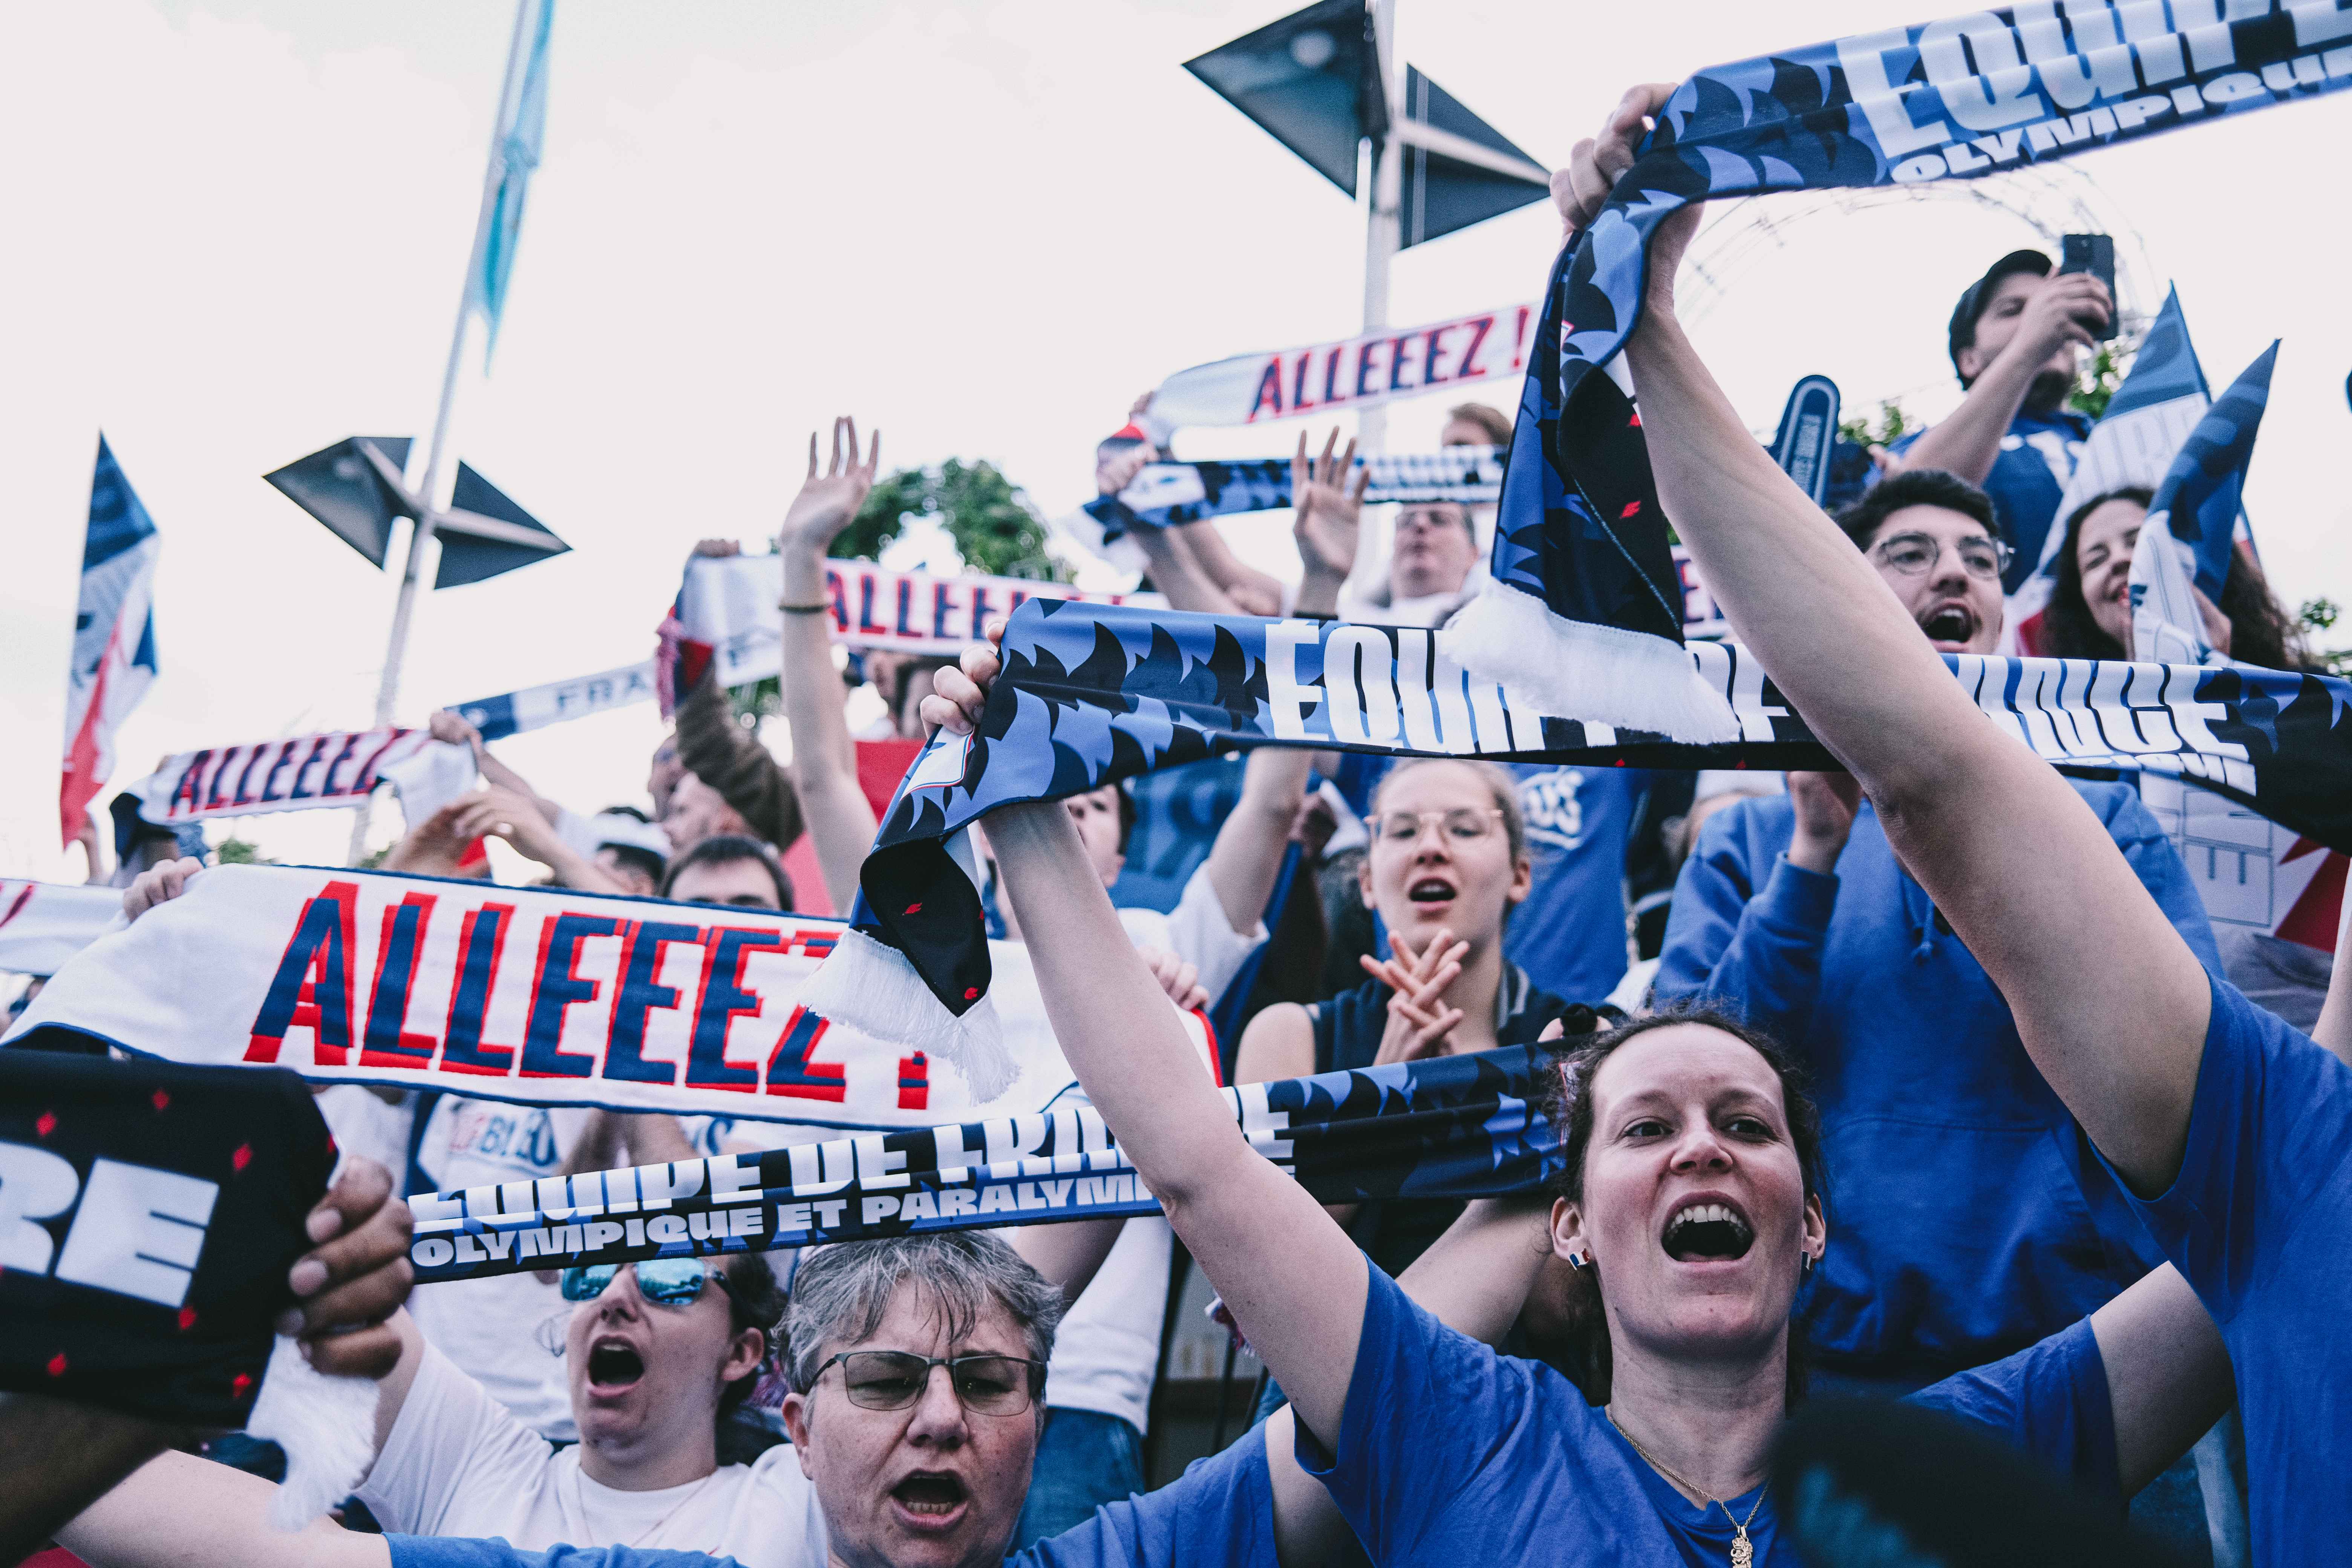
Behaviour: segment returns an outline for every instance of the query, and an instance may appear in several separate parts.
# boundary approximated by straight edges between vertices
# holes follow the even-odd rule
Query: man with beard
[[[1736,1005],[1805,1063],[1818,1087],[1840,1242],[1817,1270],[1802,1310],[1818,1390],[1901,1394],[2007,1355],[2102,1306],[2161,1259],[2112,1180],[2082,1146],[2066,1109],[2032,1067],[2003,996],[1894,853],[1875,813],[1849,774],[1790,773],[1788,794],[1744,800],[1710,817],[1678,879],[1656,989],[1657,999]],[[2001,545],[1986,494],[1947,473],[1916,469],[1890,476],[1836,520],[1939,653],[1990,654],[2002,632]],[[2179,857],[2129,784],[2069,780],[2208,971],[2221,973],[2212,931]],[[2186,1463],[2170,1485],[2194,1486]]]
[[[2010,252],[1962,294],[1948,326],[1948,348],[1966,395],[1949,418],[1895,444],[1888,471],[1943,470],[1981,488],[1991,499],[2002,536],[2014,551],[2004,575],[2003,590],[2012,592],[2033,569],[2092,422],[2064,405],[2078,374],[2078,356],[2111,321],[2113,301],[2104,282],[2086,273],[2053,275],[2049,257],[2031,249]]]

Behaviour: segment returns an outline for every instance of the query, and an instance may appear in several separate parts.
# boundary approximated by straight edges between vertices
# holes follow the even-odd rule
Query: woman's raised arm
[[[2162,1190],[2179,1165],[2211,1002],[2207,975],[2078,795],[2033,753],[1985,721],[1866,561],[1750,437],[1674,318],[1673,277],[1699,215],[1694,206],[1665,219],[1651,246],[1649,293],[1640,327],[1626,346],[1659,500],[1735,631],[1818,735],[1870,793],[1894,847],[2008,999],[2032,1059],[2108,1158],[2143,1193]],[[1554,188],[1570,225],[1589,224],[1671,89],[1641,88],[1625,96],[1596,142],[1581,143]]]
[[[1368,1289],[1365,1258],[1295,1181],[1251,1148],[1205,1075],[1166,997],[1128,938],[1061,803],[1004,806],[984,819],[1007,897],[1027,942],[1040,991],[1057,1039],[1096,1107],[1250,1340],[1318,1436],[1337,1444]],[[922,709],[925,721],[969,733],[999,665],[993,647],[974,647],[957,670],[942,670]]]

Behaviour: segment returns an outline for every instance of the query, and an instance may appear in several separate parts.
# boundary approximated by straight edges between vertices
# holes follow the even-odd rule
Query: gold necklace
[[[1705,1499],[1707,1506],[1722,1509],[1727,1522],[1734,1524],[1735,1535],[1729,1548],[1729,1568],[1750,1568],[1753,1559],[1753,1547],[1747,1530],[1759,1510],[1769,1486],[1759,1487],[1758,1497],[1746,1520],[1735,1520],[1726,1504],[1678,1475],[1647,1451],[1615,1422],[1612,1409],[1604,1405],[1604,1414],[1611,1425],[1635,1452],[1655,1469],[1687,1493],[1696,1494]]]

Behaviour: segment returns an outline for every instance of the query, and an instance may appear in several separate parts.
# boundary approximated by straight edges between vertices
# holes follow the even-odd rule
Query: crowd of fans
[[[1138,812],[1126,786],[998,812],[976,833],[995,934],[1025,942],[1063,1050],[1166,1213],[422,1287],[386,1322],[373,1467],[336,1525],[276,1537],[260,1525],[269,1482],[189,1453],[157,1457],[57,1533],[94,1564],[366,1562],[410,1564],[511,1564],[550,1549],[672,1550],[763,1566],[1084,1563],[1792,1561],[1797,1498],[1769,1495],[1767,1452],[1796,1400],[1908,1398],[2011,1446],[2190,1561],[2318,1563],[2338,1534],[2346,1353],[2336,1325],[2352,1187],[2352,1009],[2313,952],[2295,988],[2257,984],[2262,950],[2223,951],[2179,857],[2128,780],[2064,779],[1998,738],[1927,654],[2001,648],[2005,602],[2059,531],[2048,652],[2129,657],[2128,565],[2151,494],[2124,489],[2056,515],[2087,422],[2064,405],[2113,303],[2096,279],[2013,252],[1963,294],[1948,327],[1959,410],[1881,457],[1875,485],[1831,523],[1771,467],[1674,323],[1679,219],[1655,243],[1647,320],[1627,352],[1662,500],[1727,616],[1850,773],[1717,774],[1258,751],[1236,763],[1237,794],[1167,909],[1112,908]],[[447,712],[433,732],[473,747],[485,785],[411,826],[386,870],[482,877],[496,837],[563,888],[783,911],[799,902],[779,855],[806,835],[834,909],[847,909],[876,827],[845,703],[870,679],[893,736],[971,727],[997,662],[986,645],[954,661],[870,654],[844,675],[824,617],[824,560],[877,478],[880,446],[842,420],[782,519],[782,698],[792,754],[780,763],[706,679],[650,763],[648,805],[582,816],[538,793]],[[1552,1041],[1566,1176],[1543,1201],[1410,1199],[1322,1209],[1239,1139],[1212,1085],[1256,1081]],[[1383,561],[1363,548],[1364,488],[1336,437],[1295,458],[1295,585],[1244,566],[1210,523],[1135,531],[1123,549],[1174,608],[1437,626],[1478,585],[1486,520],[1453,502],[1401,507]],[[619,1114],[343,1087],[323,1096],[340,1139],[415,1192],[474,1187],[815,1136],[756,1121]],[[1179,1259],[1190,1256],[1267,1371],[1246,1434],[1156,1492],[1142,1461]],[[2250,553],[2241,552],[2207,626],[2230,658],[2292,669],[2311,658]],[[1557,184],[1571,225],[1591,212],[1655,101],[1632,96]],[[124,857],[129,914],[177,896],[200,866],[164,836]],[[1166,1005],[1208,1006],[1242,985],[1247,1025],[1206,1065]],[[1162,449],[1138,422],[1097,448],[1097,484],[1115,493]],[[1446,425],[1447,444],[1507,445],[1505,416],[1467,404]],[[1308,893],[1269,907],[1294,845]]]

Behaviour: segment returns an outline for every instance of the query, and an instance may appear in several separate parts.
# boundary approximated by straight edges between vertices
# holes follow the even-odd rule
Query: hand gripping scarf
[[[1002,805],[1067,797],[1117,780],[1238,748],[1267,743],[1393,754],[1606,766],[1835,769],[1839,766],[1738,644],[1694,642],[1679,656],[1735,721],[1734,741],[1706,745],[1545,715],[1508,689],[1469,678],[1423,630],[1033,601],[1012,617],[1003,642],[1003,665],[973,735],[935,735],[903,779],[864,866],[852,925],[802,992],[803,1002],[840,1023],[940,1055],[971,1073],[991,1071],[990,955],[964,827]],[[2329,847],[2352,847],[2352,684],[2318,675],[2246,668],[1947,655],[1946,662],[1987,718],[2057,765],[2160,772],[2192,780]]]
[[[1512,443],[1487,588],[1450,628],[1448,649],[1465,669],[1507,687],[1546,713],[1654,730],[1681,741],[1725,741],[1735,733],[1729,711],[1691,678],[1680,651],[1666,531],[1632,403],[1603,371],[1639,324],[1652,232],[1689,203],[1790,190],[1872,186],[1983,175],[2352,84],[2352,11],[2328,0],[2201,0],[2162,6],[2077,0],[2039,2],[1863,35],[1704,70],[1680,87],[1601,211],[1554,265]]]
[[[474,1188],[410,1199],[416,1222],[411,1258],[420,1283],[570,1266],[871,1239],[915,1232],[1155,1214],[1160,1209],[1092,1106],[1066,1098],[1039,1114],[886,1132],[771,1151]],[[1221,1092],[1246,1140],[1323,1203],[1484,1196],[1538,1190],[1558,1173],[1559,1137],[1538,1110],[1548,1048],[1525,1046],[1227,1089]],[[1569,1026],[1597,1022],[1588,1012]]]

